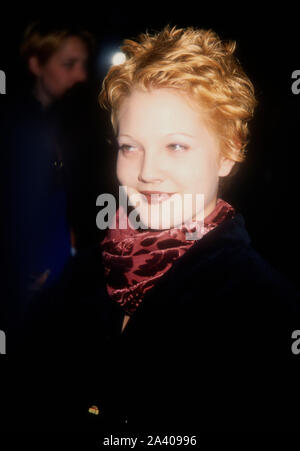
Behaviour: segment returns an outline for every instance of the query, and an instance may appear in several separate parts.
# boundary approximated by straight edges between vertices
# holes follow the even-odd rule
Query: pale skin
[[[87,73],[86,66],[88,58],[88,52],[85,44],[79,37],[71,36],[64,40],[58,50],[52,54],[45,64],[40,63],[37,56],[34,55],[29,58],[28,67],[35,77],[35,83],[33,91],[34,95],[45,108],[51,104],[56,99],[62,96],[66,91],[79,82],[84,82],[87,78]]]
[[[128,97],[121,103],[118,113],[118,141],[119,149],[117,163],[117,176],[120,184],[127,187],[129,198],[132,194],[139,195],[143,191],[157,191],[165,193],[176,193],[180,195],[187,193],[194,195],[200,193],[204,195],[204,217],[211,213],[216,206],[219,178],[227,176],[234,165],[234,161],[228,159],[223,156],[220,149],[220,141],[216,133],[208,124],[203,114],[195,104],[186,101],[186,95],[172,88],[159,88],[146,92],[134,89]],[[149,225],[149,218],[158,213],[146,202],[142,202],[137,208],[142,220]],[[187,219],[183,217],[172,217],[171,228]],[[129,319],[127,314],[124,319],[122,330],[123,331]],[[159,227],[162,218],[154,218],[155,224]],[[193,218],[197,218],[196,203]]]
[[[124,318],[122,326],[122,333],[123,331],[126,326],[128,322],[130,317],[129,315],[125,315]]]

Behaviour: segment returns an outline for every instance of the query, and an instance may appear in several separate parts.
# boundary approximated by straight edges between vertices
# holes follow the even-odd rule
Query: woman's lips
[[[156,204],[164,201],[171,197],[171,196],[176,193],[170,193],[154,191],[141,191],[141,195],[142,194],[147,198],[147,202],[150,204]]]

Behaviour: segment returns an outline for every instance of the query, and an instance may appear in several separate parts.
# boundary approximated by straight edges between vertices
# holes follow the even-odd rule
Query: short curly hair
[[[222,144],[221,149],[222,155],[236,162],[244,162],[249,132],[248,124],[253,115],[258,102],[254,94],[254,86],[244,71],[237,57],[233,55],[236,48],[236,41],[222,41],[216,32],[212,30],[198,29],[191,27],[183,28],[167,25],[162,31],[152,34],[148,32],[140,34],[136,40],[124,39],[121,49],[126,54],[126,59],[124,63],[112,66],[103,80],[101,92],[98,99],[101,107],[111,112],[111,121],[115,134],[117,130],[117,113],[122,101],[129,96],[133,89],[139,89],[146,90],[165,87],[177,89],[196,101],[202,111],[205,111],[207,120],[217,132]]]

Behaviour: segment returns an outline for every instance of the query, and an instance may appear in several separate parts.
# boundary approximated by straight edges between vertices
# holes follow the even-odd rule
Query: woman
[[[68,25],[63,25],[53,26],[53,24],[43,22],[34,22],[26,28],[20,50],[21,57],[32,78],[32,94],[36,100],[40,103],[43,110],[48,107],[61,97],[76,84],[87,80],[88,75],[87,70],[89,56],[94,44],[92,35],[88,32],[79,28]]]
[[[212,30],[167,28],[158,33],[141,35],[138,40],[125,40],[123,50],[127,57],[125,62],[111,68],[104,80],[99,102],[109,109],[118,146],[117,175],[120,185],[127,188],[128,202],[134,208],[129,215],[121,205],[100,246],[76,256],[57,286],[44,294],[45,299],[39,303],[27,326],[26,357],[39,355],[39,360],[53,352],[55,357],[47,366],[42,380],[48,387],[42,392],[51,416],[64,431],[68,420],[73,428],[67,438],[82,439],[85,447],[112,443],[114,437],[135,437],[147,441],[147,436],[158,434],[197,437],[198,443],[241,444],[239,439],[270,440],[266,417],[281,425],[282,403],[289,399],[289,393],[277,387],[275,396],[273,383],[281,383],[277,372],[268,372],[273,359],[284,363],[291,358],[291,333],[299,323],[297,290],[252,248],[243,217],[235,208],[219,196],[219,182],[244,160],[249,125],[256,103],[253,86],[234,55],[235,43],[222,41]],[[176,208],[185,205],[185,194],[192,199],[191,208]],[[74,432],[76,420],[80,427]],[[198,194],[203,202],[196,203]]]
[[[20,53],[31,79],[31,88],[20,92],[9,105],[5,113],[4,128],[1,140],[7,159],[5,166],[7,181],[6,186],[9,212],[6,233],[10,237],[8,255],[11,261],[11,281],[15,287],[17,308],[24,309],[29,301],[42,286],[50,284],[60,276],[65,265],[71,256],[71,236],[70,229],[74,226],[73,211],[70,224],[70,208],[66,195],[75,188],[73,181],[74,163],[78,149],[73,145],[73,154],[71,159],[67,151],[66,114],[62,117],[62,110],[66,111],[66,99],[62,100],[64,95],[70,92],[70,89],[87,80],[87,64],[93,45],[92,36],[87,32],[74,27],[50,26],[49,24],[36,22],[26,28],[21,46]],[[76,115],[74,105],[72,115]]]

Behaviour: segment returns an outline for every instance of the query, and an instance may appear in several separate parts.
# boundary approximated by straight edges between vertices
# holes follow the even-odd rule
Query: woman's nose
[[[157,155],[144,155],[138,178],[138,181],[145,183],[162,182],[163,178],[162,172],[160,168],[160,163],[159,159]]]

